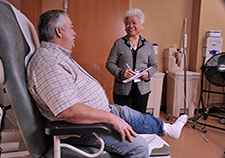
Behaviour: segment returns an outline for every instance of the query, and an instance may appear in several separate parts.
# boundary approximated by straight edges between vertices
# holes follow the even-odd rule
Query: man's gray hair
[[[143,23],[144,25],[145,20],[145,16],[143,12],[139,9],[137,8],[133,8],[135,9],[131,9],[126,12],[123,17],[123,22],[125,23],[127,18],[131,16],[136,15],[139,19],[142,25]]]
[[[49,41],[54,38],[55,32],[55,28],[58,26],[63,29],[65,29],[66,28],[65,23],[66,25],[65,16],[69,16],[68,15],[65,11],[61,10],[51,10],[42,14],[39,18],[38,27],[38,31],[40,43],[42,41]]]

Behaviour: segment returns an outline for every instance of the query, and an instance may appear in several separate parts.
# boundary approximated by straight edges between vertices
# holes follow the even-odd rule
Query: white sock
[[[182,129],[186,123],[188,119],[188,116],[186,115],[181,115],[176,121],[176,122],[172,124],[172,125],[168,123],[164,123],[164,128],[166,135],[167,135],[174,139],[178,139],[180,136]]]

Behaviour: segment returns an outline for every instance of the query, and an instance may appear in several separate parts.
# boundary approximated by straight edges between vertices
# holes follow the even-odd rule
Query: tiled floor
[[[208,131],[204,134],[201,129],[202,128],[196,127],[196,129],[200,129],[201,132],[199,133],[194,130],[187,125],[193,125],[189,123],[184,127],[180,138],[178,140],[174,140],[167,136],[161,137],[165,140],[170,144],[171,153],[171,157],[174,158],[225,158],[225,131],[205,126],[207,127],[205,129]],[[219,119],[214,117],[209,116],[207,120],[203,120],[202,118],[198,119],[198,121],[204,123],[223,128],[225,128],[225,125],[219,123]],[[168,121],[166,120],[167,116],[165,114],[161,112],[160,119],[164,120],[166,122],[171,122],[176,121],[171,119]],[[200,133],[209,141],[207,142],[201,137]]]

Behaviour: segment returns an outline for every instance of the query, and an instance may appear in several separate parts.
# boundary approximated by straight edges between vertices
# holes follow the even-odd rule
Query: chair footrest
[[[165,145],[161,148],[156,148],[152,150],[150,157],[167,156],[171,154],[171,152],[168,146],[166,145]]]

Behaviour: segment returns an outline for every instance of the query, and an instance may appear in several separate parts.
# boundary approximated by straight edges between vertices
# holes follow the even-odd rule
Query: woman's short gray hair
[[[124,24],[126,21],[127,17],[134,16],[132,15],[137,15],[137,16],[139,19],[142,25],[143,23],[144,25],[145,20],[145,16],[143,12],[139,9],[137,8],[133,8],[135,9],[131,9],[126,12],[123,17]]]

